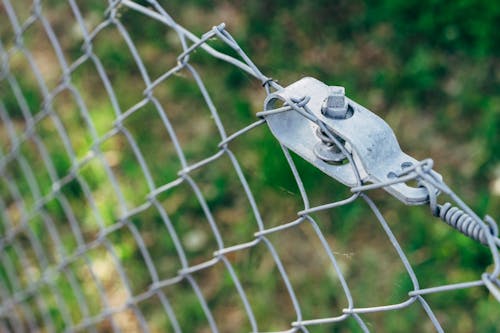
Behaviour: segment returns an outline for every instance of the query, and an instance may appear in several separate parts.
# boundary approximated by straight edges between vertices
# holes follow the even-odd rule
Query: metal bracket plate
[[[415,165],[420,162],[402,151],[392,130],[381,118],[362,106],[346,97],[348,104],[353,110],[353,115],[345,119],[335,119],[324,116],[321,111],[322,104],[329,92],[329,86],[320,81],[310,77],[306,77],[268,96],[265,101],[264,110],[268,111],[278,108],[288,101],[306,96],[310,97],[307,106],[315,116],[326,125],[337,136],[345,141],[344,147],[351,154],[356,165],[363,183],[382,183],[394,180],[391,176],[401,171],[405,167]],[[315,133],[318,126],[298,112],[290,111],[267,115],[266,120],[274,136],[284,145],[325,173],[351,188],[358,185],[353,168],[350,164],[332,165],[318,158],[314,152],[314,146],[322,141]],[[405,182],[385,186],[384,189],[406,204],[416,205],[428,202],[428,194],[424,188],[408,186]],[[432,171],[435,177],[441,179],[440,175]]]

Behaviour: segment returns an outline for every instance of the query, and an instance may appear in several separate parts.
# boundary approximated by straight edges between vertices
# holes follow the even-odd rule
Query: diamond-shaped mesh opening
[[[232,267],[231,260],[227,260],[226,263],[220,262],[211,267],[197,272],[193,274],[194,280],[198,283],[201,293],[206,301],[211,307],[211,312],[215,325],[222,332],[253,331],[243,302],[235,287],[235,283],[239,283],[239,278],[235,275],[231,275],[228,268],[228,264]],[[245,298],[247,294],[242,294]],[[236,282],[233,277],[237,278]]]
[[[44,216],[53,226],[53,228],[58,235],[60,243],[61,250],[68,254],[74,253],[82,242],[83,238],[79,223],[74,214],[65,196],[60,193],[57,197],[51,200],[44,205]],[[37,229],[41,237],[43,232],[43,224],[37,224]]]
[[[33,325],[29,323],[33,322],[32,318],[31,309],[26,306],[27,305],[17,306],[14,305],[10,308],[12,315],[3,322],[13,331],[18,330],[29,330]]]
[[[205,202],[220,235],[224,242],[225,246],[230,246],[245,242],[252,239],[254,233],[258,227],[257,218],[253,210],[248,196],[234,167],[233,162],[229,156],[225,154],[206,165],[189,173],[189,175],[196,185],[200,192]],[[179,212],[184,211],[180,207]]]
[[[174,327],[178,327],[176,316],[172,309],[172,305],[169,298],[168,298],[163,290],[158,290],[154,295],[138,304],[139,309],[143,315],[149,330],[153,332],[160,332],[165,331],[167,332],[174,331]]]
[[[120,264],[129,281],[130,287],[133,295],[136,295],[147,289],[153,282],[153,278],[156,274],[156,268],[152,265],[148,266],[151,255],[147,249],[144,241],[141,235],[135,226],[128,221],[125,221],[125,226],[111,233],[108,238],[113,247]]]
[[[61,195],[64,196],[67,206],[68,211],[71,211],[71,218],[74,218],[77,222],[82,235],[85,242],[90,242],[96,239],[100,230],[102,220],[101,220],[94,202],[87,199],[87,196],[81,182],[76,179],[73,179],[63,186],[60,190]],[[69,217],[59,211],[58,216],[54,216],[56,219],[58,224],[69,223]]]
[[[117,90],[120,94],[117,98],[120,109],[124,112],[139,102],[143,99],[143,92],[146,87],[144,82],[140,75],[140,71],[123,38],[116,26],[110,24],[100,30],[92,41],[92,51],[99,60],[103,68],[107,78],[116,95]]]
[[[307,220],[299,225],[269,236],[282,260],[283,265],[293,287],[305,318],[333,317],[342,315],[342,309],[349,307],[346,292],[342,287],[344,275],[347,275],[346,268],[350,266],[351,258],[340,250],[333,240],[326,240],[327,244],[323,244],[317,233],[322,231],[314,228],[318,226],[311,223]],[[311,283],[315,286],[311,289]]]
[[[47,116],[37,123],[36,127],[37,137],[32,139],[38,144],[36,148],[38,153],[36,160],[40,165],[40,160],[41,160],[52,169],[55,171],[58,178],[62,178],[67,175],[72,163],[74,156],[74,152],[70,142],[68,140],[60,121],[53,116]]]
[[[133,157],[122,154],[122,163],[125,168],[130,168],[129,174],[144,174],[145,177],[149,177],[151,182],[148,186],[158,186],[177,179],[177,173],[181,166],[180,160],[165,124],[166,120],[164,110],[160,109],[156,103],[149,102],[126,118],[123,122],[123,129],[120,138],[122,145],[126,145],[133,149],[137,150]],[[121,147],[117,147],[118,154],[122,151]]]
[[[174,236],[170,233],[168,224],[170,221],[164,212],[161,205],[158,203],[135,215],[130,218],[130,224],[134,226],[144,243],[145,250],[149,253],[152,267],[156,270],[157,278],[160,280],[175,278],[179,269],[183,268],[173,239]],[[134,253],[129,255],[137,259],[142,253]],[[156,255],[158,253],[166,253],[161,256]],[[146,271],[142,271],[143,275]]]
[[[89,329],[93,327],[98,331],[104,331],[104,332],[113,330],[115,326],[113,326],[113,319],[108,317],[105,317],[94,325],[88,325]]]
[[[39,298],[40,296],[36,294],[27,297],[25,301],[25,305],[22,309],[21,312],[25,313],[29,320],[27,321],[28,327],[26,328],[29,332],[30,328],[32,330],[36,327],[44,326],[49,327],[51,326],[51,322],[47,319],[47,314],[42,312],[43,306],[40,302]]]
[[[125,207],[132,209],[146,202],[149,191],[146,175],[139,161],[141,157],[140,152],[137,151],[134,139],[129,136],[128,130],[124,129],[109,138],[98,147],[100,156],[94,159],[82,168],[82,174],[89,184],[95,195],[106,194],[106,198],[101,197],[97,200],[97,204],[104,206],[115,211],[111,217],[117,218],[119,213],[124,213]],[[119,203],[112,208],[106,204],[107,199],[112,200],[117,200]],[[99,183],[101,179],[103,183]]]
[[[67,253],[58,230],[55,220],[53,220],[51,216],[42,211],[40,215],[35,217],[30,223],[30,227],[33,231],[32,234],[40,248],[39,251],[43,261],[48,261],[46,264],[56,265],[62,262]]]
[[[84,195],[79,198],[86,201],[88,209],[86,211],[87,216],[92,216],[92,219],[96,221],[98,226],[108,226],[114,224],[125,213],[125,209],[126,204],[123,198],[124,195],[121,190],[120,183],[118,183],[116,174],[107,162],[114,157],[104,154],[101,156],[90,159],[79,171],[79,181],[80,185],[84,191]]]
[[[69,63],[77,60],[83,53],[82,46],[84,39],[83,40],[84,35],[80,26],[76,19],[70,3],[61,2],[56,0],[51,0],[42,2],[42,9],[41,14],[46,20],[48,29],[55,39],[65,59]]]
[[[23,212],[22,203],[17,199],[15,191],[15,186],[12,185],[12,181],[8,179],[1,179],[3,180],[0,184],[0,188],[3,198],[1,203],[3,212],[2,217],[3,223],[6,230],[11,230],[17,228],[21,223],[21,219]]]
[[[58,56],[55,50],[57,46],[51,42],[43,25],[40,20],[35,20],[29,27],[28,29],[23,32],[22,37],[24,46],[29,51],[22,51],[33,60],[31,67],[37,70],[46,86],[49,90],[54,89],[58,84],[63,73],[62,62],[65,59]]]
[[[38,195],[43,196],[51,192],[51,185],[53,181],[57,179],[57,174],[55,169],[56,165],[59,169],[62,176],[65,168],[67,168],[68,162],[67,158],[63,151],[53,152],[54,147],[60,147],[55,141],[51,141],[50,150],[43,143],[38,137],[34,136],[22,142],[19,147],[18,150],[20,156],[17,160],[19,167],[26,169],[25,177],[27,183],[28,181],[33,182],[33,186],[40,192],[38,193],[34,192],[30,195],[34,197]],[[49,155],[51,151],[54,155]],[[54,156],[54,161],[50,158]],[[25,164],[23,168],[21,163]]]
[[[61,293],[53,283],[52,281],[50,284],[44,284],[40,287],[39,296],[42,301],[43,299],[43,305],[46,310],[49,319],[52,323],[55,330],[60,330],[64,327],[71,324],[70,319],[71,321],[69,310],[64,299],[62,298]],[[58,275],[53,277],[55,282],[59,277]]]
[[[22,204],[25,212],[30,212],[34,210],[34,201],[37,199],[33,197],[36,192],[30,186],[28,180],[31,175],[29,168],[26,164],[26,162],[22,160],[22,155],[19,158],[9,163],[5,169],[5,172],[8,177],[19,180],[15,184],[15,189],[19,196],[20,201]]]
[[[271,228],[297,219],[297,212],[304,208],[298,189],[286,160],[283,155],[282,149],[272,136],[265,128],[258,128],[245,134],[251,138],[247,140],[243,137],[239,137],[229,144],[229,147],[237,159],[247,180],[252,196],[254,197],[260,212],[265,228]],[[266,146],[265,150],[261,155],[255,147]],[[276,185],[271,186],[267,186],[272,183]]]
[[[153,80],[159,77],[177,64],[177,55],[182,52],[182,46],[178,36],[174,33],[172,33],[172,29],[167,27],[162,23],[155,20],[151,20],[145,19],[145,15],[135,11],[124,8],[120,10],[120,22],[123,26],[124,32],[129,37],[141,60],[148,76]]]
[[[45,97],[43,91],[45,84],[42,77],[35,72],[38,69],[32,65],[35,64],[29,59],[32,59],[20,50],[12,50],[14,51],[5,57],[5,64],[12,72],[6,82],[4,79],[0,85],[2,92],[2,102],[8,115],[14,123],[13,125],[26,125],[15,121],[22,117],[28,117],[34,115],[40,111],[40,107]]]
[[[60,136],[60,140],[71,146],[72,150],[77,158],[81,158],[85,156],[88,151],[92,148],[92,144],[95,139],[92,135],[94,132],[84,104],[82,102],[79,95],[74,93],[68,89],[66,89],[57,94],[51,101],[48,107],[51,111],[51,118],[54,123]]]
[[[74,3],[77,12],[79,13],[83,20],[82,24],[87,32],[90,33],[95,30],[98,25],[105,20],[105,12],[108,7],[108,3],[97,0],[76,0],[71,3]],[[56,0],[50,0],[54,2],[59,2]],[[80,26],[82,33],[84,29],[83,30]]]
[[[72,323],[76,323],[80,321],[85,317],[88,316],[88,310],[87,305],[83,302],[83,298],[81,298],[81,286],[77,284],[71,282],[77,282],[73,280],[74,277],[72,271],[66,270],[59,273],[57,278],[54,282],[54,286],[58,291],[59,302],[66,304],[67,308],[67,314],[68,318]]]
[[[257,323],[258,331],[280,331],[290,329],[290,322],[297,319],[293,303],[288,290],[279,269],[276,259],[272,254],[268,245],[261,241],[259,244],[246,250],[230,253],[227,256],[233,266],[247,297]]]
[[[117,322],[117,327],[122,331],[137,332],[141,331],[145,331],[147,328],[142,318],[142,314],[138,314],[136,310],[127,308],[113,315],[113,320]]]
[[[164,113],[162,121],[154,126],[159,130],[168,131],[168,127],[173,127],[173,131],[176,138],[188,163],[195,163],[208,157],[218,151],[218,145],[221,140],[220,130],[217,125],[218,112],[214,115],[211,111],[199,88],[189,72],[184,69],[181,73],[167,79],[159,84],[153,91],[154,95],[157,100],[156,106],[159,112]]]
[[[370,166],[359,155],[345,164],[363,178],[347,187],[334,179],[339,166],[322,164],[305,144],[294,153],[281,146],[282,138],[264,126],[270,115],[283,117],[280,126],[289,127],[286,112],[297,112],[335,136],[334,123],[311,110],[316,92],[304,91],[308,96],[296,96],[286,104],[294,110],[261,110],[264,97],[283,87],[261,73],[222,24],[202,32],[200,26],[212,25],[215,17],[187,4],[185,10],[173,15],[196,28],[196,34],[175,22],[157,1],[21,1],[3,0],[0,9],[0,87],[0,331],[123,331],[222,332],[257,331],[350,332],[448,329],[459,332],[495,330],[496,317],[490,317],[492,300],[498,297],[499,252],[495,224],[481,230],[491,246],[477,251],[473,240],[455,237],[446,226],[428,223],[428,209],[411,207],[411,214],[401,214],[400,204],[382,189],[393,185],[370,177]],[[481,228],[481,220],[430,170],[431,162],[423,161],[396,180],[426,187],[433,214],[444,208],[433,205],[433,191],[440,189]],[[238,41],[244,32],[232,5],[212,5],[210,12],[223,13],[236,28]],[[314,133],[302,132],[296,135],[297,142],[322,144]],[[347,156],[364,153],[352,142],[346,140]],[[465,222],[448,215],[440,218],[460,229]],[[249,47],[265,51],[267,42],[259,38]],[[471,227],[464,231],[473,239],[477,230]],[[328,169],[330,176],[310,165]]]
[[[13,20],[17,21],[18,25],[23,23],[29,21],[29,19],[32,15],[33,7],[33,5],[31,1],[12,1],[8,0],[10,1],[6,1],[4,5],[6,10],[8,8],[12,10],[14,14],[15,19]],[[12,26],[13,25],[15,24],[11,22]]]
[[[0,28],[0,35],[1,47],[5,49],[9,49],[10,48],[14,45],[15,39],[15,32],[14,27],[10,24],[3,24]],[[9,20],[5,16],[5,21]],[[1,59],[0,57],[0,61],[3,61],[2,57]],[[6,55],[4,54],[1,56],[3,57]]]
[[[6,276],[8,281],[11,288],[11,292],[18,291],[22,289],[26,289],[29,285],[31,281],[26,273],[28,272],[23,269],[24,264],[22,261],[26,263],[26,259],[22,250],[16,242],[18,240],[14,240],[14,242],[10,246],[4,247],[3,251],[2,262],[5,269]]]
[[[172,305],[173,311],[179,323],[182,323],[182,329],[188,331],[196,331],[209,329],[209,323],[206,312],[204,310],[200,299],[193,288],[193,282],[185,279],[179,283],[163,288],[163,290],[168,298]]]
[[[82,302],[86,304],[89,310],[87,317],[92,316],[96,316],[109,307],[108,297],[104,292],[103,282],[99,279],[97,274],[100,273],[99,269],[101,269],[98,262],[96,266],[92,266],[89,256],[85,255],[84,257],[80,257],[69,264],[67,270],[71,270],[74,274],[75,281],[81,288],[83,298]]]
[[[47,247],[47,243],[43,243],[44,238],[40,231],[44,226],[36,225],[36,220],[28,223],[26,230],[17,237],[15,245],[18,249],[18,253],[21,253],[25,259],[23,262],[23,274],[31,281],[37,281],[41,278],[44,271],[51,259],[58,255],[52,247]],[[34,228],[38,226],[38,230]]]
[[[168,219],[167,223],[170,223],[173,228],[188,261],[192,265],[201,263],[212,258],[214,251],[218,250],[217,240],[221,238],[217,225],[206,215],[202,205],[199,201],[191,187],[186,182],[159,196],[157,199],[161,204],[161,208]]]
[[[100,139],[113,129],[113,122],[118,111],[114,106],[112,100],[108,94],[106,89],[106,85],[101,77],[97,67],[92,58],[88,58],[71,73],[72,83],[79,95],[82,102],[86,107],[86,113],[96,131]]]
[[[120,264],[118,255],[109,241],[105,240],[104,239],[103,244],[89,250],[88,252],[88,256],[90,263],[90,268],[99,284],[102,286],[103,290],[99,290],[99,292],[104,292],[106,298],[108,302],[108,306],[112,308],[117,308],[126,303],[130,296],[130,292],[128,289],[128,281],[124,271]]]
[[[15,284],[18,281],[12,281],[12,273],[10,269],[11,265],[9,261],[10,259],[6,251],[7,247],[2,248],[3,255],[0,258],[0,262],[2,263],[0,271],[0,276],[2,280],[2,288],[1,290],[3,297],[7,298],[11,296],[14,290],[17,290]]]
[[[0,141],[1,139],[0,148],[0,152],[3,154],[8,151],[11,144],[9,136],[9,126],[10,126],[8,122],[0,120]],[[0,104],[0,115],[2,111],[2,106]]]

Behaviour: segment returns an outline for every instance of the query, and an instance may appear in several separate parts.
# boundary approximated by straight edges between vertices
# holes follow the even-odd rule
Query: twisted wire
[[[479,242],[484,245],[488,245],[487,233],[496,238],[497,238],[496,242],[498,245],[498,228],[495,222],[489,223],[487,231],[471,216],[466,213],[462,210],[448,202],[444,203],[446,204],[436,206],[438,207],[434,215],[440,218],[450,226],[470,238]]]
[[[0,58],[2,62],[0,76],[0,123],[5,130],[0,133],[0,330],[8,332],[38,331],[107,331],[118,332],[126,330],[129,322],[137,323],[136,331],[155,332],[154,319],[141,305],[155,299],[167,330],[177,333],[187,331],[184,311],[175,307],[184,301],[175,298],[174,288],[189,290],[200,311],[196,314],[205,320],[205,329],[215,332],[224,331],[219,312],[206,292],[209,282],[201,278],[208,271],[217,267],[224,270],[224,290],[240,303],[247,330],[262,333],[267,320],[261,319],[248,289],[247,277],[236,269],[236,256],[246,250],[261,248],[267,265],[274,265],[273,282],[281,284],[281,297],[289,302],[292,314],[285,317],[286,325],[277,330],[289,332],[306,332],[318,325],[339,325],[350,320],[363,332],[370,332],[369,315],[419,306],[430,324],[438,332],[444,331],[438,314],[426,299],[427,295],[469,288],[485,288],[500,302],[500,266],[498,230],[492,218],[481,220],[447,185],[432,175],[432,160],[425,160],[396,174],[396,179],[368,185],[362,181],[357,161],[345,148],[341,139],[308,109],[309,96],[298,96],[289,100],[280,108],[258,112],[256,121],[241,128],[232,128],[222,120],[211,91],[190,56],[198,50],[259,80],[266,95],[282,88],[278,82],[262,73],[221,23],[199,37],[175,21],[158,1],[110,0],[96,25],[91,29],[77,0],[62,1],[71,8],[75,26],[82,35],[82,54],[71,62],[66,57],[47,11],[54,4],[40,0],[33,0],[27,17],[20,16],[18,4],[10,0],[1,0],[0,17],[12,31],[10,45],[0,38]],[[321,141],[340,150],[346,157],[357,179],[349,197],[317,205],[312,204],[298,168],[288,148],[280,143],[283,153],[300,195],[302,206],[291,221],[281,220],[274,226],[264,218],[261,206],[238,156],[234,143],[266,123],[266,117],[283,112],[296,112],[315,124]],[[492,260],[491,268],[474,280],[431,287],[422,285],[398,238],[369,194],[370,190],[416,179],[428,188],[431,211],[459,231],[489,247]],[[376,300],[366,305],[353,293],[352,278],[331,241],[333,236],[314,213],[328,211],[341,206],[366,203],[386,238],[387,248],[395,252],[410,282],[404,298],[393,303]],[[304,308],[284,259],[277,249],[280,235],[308,226],[316,253],[325,257],[323,270],[331,273],[331,285],[338,283],[341,290],[335,295],[342,307],[320,317],[304,313]],[[205,151],[200,159],[191,161],[180,138],[183,134],[174,120],[175,112],[159,100],[163,83],[170,82],[177,75],[189,76],[200,95],[216,130],[217,148]],[[233,244],[224,238],[218,218],[194,173],[212,166],[217,161],[236,174],[243,200],[250,206],[252,235],[243,241]],[[181,46],[174,66],[155,77],[151,76],[121,14],[127,10],[141,15],[142,19],[155,21],[173,32]],[[140,100],[126,109],[121,102],[128,96],[116,90],[94,44],[106,29],[114,29],[127,45],[125,51],[137,67],[139,80],[144,86]],[[127,121],[143,111],[149,105],[158,119],[158,126],[167,136],[176,161],[180,165],[173,179],[157,178]],[[212,257],[193,262],[188,258],[186,245],[180,234],[185,222],[177,224],[172,217],[183,210],[163,207],[161,198],[175,193],[186,188],[216,245]],[[97,130],[83,95],[84,88],[74,84],[74,73],[87,65],[94,69],[95,79],[101,82],[114,115],[104,133]],[[128,199],[103,146],[118,135],[123,138],[122,148],[128,147],[141,172],[147,193],[141,194],[130,188],[135,200]],[[82,118],[81,126],[91,142],[87,151],[80,155],[71,144],[72,133],[64,127],[63,117],[55,111],[54,101],[67,92],[76,102],[75,110],[64,110]],[[58,80],[49,84],[40,65],[34,59],[34,47],[24,40],[30,29],[39,29],[46,35],[55,53],[54,67],[58,67]],[[125,231],[130,233],[136,256],[143,265],[142,273],[150,280],[140,291],[133,288],[134,275],[122,261],[122,253],[116,250],[111,239]],[[171,240],[168,253],[152,253],[150,241],[139,231],[137,219],[149,225],[159,225]],[[27,72],[32,73],[42,100],[40,105],[33,107],[21,87],[20,70],[13,65],[18,55],[26,59]],[[39,131],[40,124],[51,121],[54,126],[53,133],[70,162],[62,172],[48,153],[47,134]],[[108,192],[99,193],[82,173],[96,164],[100,165],[107,181]],[[164,277],[154,255],[164,256],[180,263],[175,272]],[[116,216],[107,216],[99,205],[103,196],[116,196]],[[100,258],[91,254],[99,250],[108,268],[114,272],[112,284],[101,282]],[[88,208],[88,216],[80,216],[70,200],[77,187],[81,193],[79,204]],[[54,201],[59,204],[65,227],[64,232],[49,212]],[[455,204],[437,205],[436,189],[448,195]],[[215,38],[229,47],[232,55],[218,50],[208,43]],[[35,166],[28,163],[27,145],[35,151],[41,163]],[[70,250],[64,247],[64,239],[74,237],[76,245]],[[7,90],[13,92],[13,104],[2,103]],[[91,302],[86,297],[92,284],[98,297]],[[110,297],[115,289],[120,290],[120,303]],[[143,214],[153,210],[157,216],[144,221]],[[37,179],[38,169],[46,171],[46,179]],[[84,229],[89,223],[96,223],[92,233]],[[74,296],[76,302],[69,306],[68,295]],[[61,280],[67,281],[66,289],[61,289]],[[84,281],[76,273],[86,272]],[[270,302],[274,295],[265,295]]]

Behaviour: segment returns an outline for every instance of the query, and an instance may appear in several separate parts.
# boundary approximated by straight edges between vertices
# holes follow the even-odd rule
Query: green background
[[[194,1],[160,2],[178,23],[200,36],[221,21],[262,72],[285,85],[310,75],[328,84],[345,86],[348,96],[382,117],[393,129],[404,151],[417,159],[431,158],[447,183],[480,215],[500,216],[499,110],[500,42],[498,30],[500,7],[493,1],[241,1]],[[360,199],[351,204],[313,215],[343,269],[357,308],[405,301],[412,285],[398,257],[373,214]],[[370,192],[403,248],[423,288],[478,279],[491,264],[490,252],[432,217],[427,207],[407,207],[383,191]],[[120,306],[126,299],[126,289],[117,275],[117,265],[125,268],[134,296],[146,290],[152,281],[132,230],[139,232],[162,280],[174,276],[181,266],[170,236],[154,206],[129,219],[133,227],[122,228],[107,237],[120,262],[112,262],[109,249],[101,245],[89,251],[90,266],[103,285],[112,306]],[[229,144],[243,168],[266,228],[293,221],[303,206],[295,181],[277,142],[264,125]],[[310,224],[270,235],[296,292],[304,319],[338,316],[347,303],[337,277]],[[220,139],[206,104],[189,72],[184,70],[156,87],[154,93],[173,126],[189,164],[215,154]],[[262,245],[228,256],[246,292],[261,331],[284,330],[297,318],[287,291],[266,246]],[[228,135],[257,120],[255,113],[261,111],[265,94],[259,82],[238,69],[197,50],[189,60],[203,78]],[[229,158],[225,156],[192,174],[211,210],[226,246],[252,241],[258,225]],[[484,287],[429,295],[426,299],[447,332],[497,332],[500,306]],[[157,198],[176,228],[191,266],[209,259],[218,248],[203,211],[191,188],[185,183]],[[155,188],[176,179],[181,165],[157,110],[149,103],[122,122],[137,143],[150,169]],[[143,99],[146,86],[131,53],[116,27],[111,25],[99,32],[91,44],[110,79],[122,113]],[[152,81],[175,65],[181,48],[174,30],[120,5],[117,16],[130,35]],[[222,262],[209,269],[193,274],[222,332],[245,332],[251,329],[234,284]],[[143,171],[124,133],[118,133],[99,146],[115,177],[129,210],[145,202],[149,191]],[[88,60],[71,74],[71,83],[77,88],[99,137],[111,130],[116,114],[93,63]],[[80,180],[89,186],[103,224],[110,227],[124,211],[103,164],[95,159],[79,169]],[[67,91],[56,96],[51,104],[78,159],[85,158],[95,141],[85,123],[76,98]],[[82,56],[82,33],[66,1],[42,1],[42,13],[52,25],[69,64]],[[36,21],[23,32],[23,43],[31,52],[49,90],[56,88],[63,72],[40,22]],[[406,309],[361,316],[371,330],[380,332],[434,331],[422,308],[417,303]],[[206,319],[191,286],[184,282],[164,289],[185,332],[208,332]],[[340,200],[348,196],[350,191],[296,156],[294,158],[313,206]],[[61,188],[81,228],[86,243],[95,240],[101,228],[80,182],[72,181]],[[8,64],[33,115],[40,112],[43,97],[23,52],[12,52]],[[36,125],[59,177],[67,174],[74,159],[66,153],[52,118],[45,118]],[[66,255],[78,248],[59,198],[51,199],[43,209],[59,232]],[[67,267],[77,278],[92,316],[102,311],[96,287],[90,281],[89,269],[81,258]],[[46,222],[39,213],[27,221],[52,266],[61,261],[61,251],[47,235]],[[33,142],[27,142],[20,150],[31,167],[43,194],[50,192],[51,180]],[[157,297],[137,304],[154,333],[172,329]],[[32,258],[28,270],[12,245],[3,252],[14,264],[21,286],[27,286],[40,275],[44,268]],[[7,207],[0,223],[1,236],[7,232],[9,223],[19,226],[23,210],[15,204],[5,177],[0,184],[0,193]],[[18,135],[27,127],[10,84],[0,81],[1,97]],[[66,275],[61,273],[53,280],[75,324],[83,318]],[[18,162],[11,162],[6,171],[17,183],[27,211],[40,212]],[[76,1],[90,31],[105,19],[105,1]],[[62,309],[48,286],[26,301],[33,309],[37,297],[43,298],[58,329],[63,326]],[[341,332],[360,331],[352,318],[342,323],[308,327],[311,332]],[[14,45],[13,30],[1,5],[0,39],[7,50]],[[133,313],[129,309],[114,316],[120,327],[127,331],[139,329]],[[1,148],[4,153],[13,147],[4,122],[0,124]],[[21,22],[30,16],[30,4],[12,1]],[[16,290],[4,267],[0,267],[0,281],[10,293]],[[24,233],[14,241],[30,255],[34,250]],[[234,56],[232,49],[214,39],[208,44]],[[111,330],[107,321],[97,325],[103,331]]]

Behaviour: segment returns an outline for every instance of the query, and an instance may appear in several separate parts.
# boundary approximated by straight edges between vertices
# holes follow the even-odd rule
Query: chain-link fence
[[[110,1],[106,4],[48,1],[18,2],[3,0],[1,8],[0,188],[0,330],[6,332],[43,331],[230,331],[347,331],[398,330],[390,322],[379,321],[387,312],[424,330],[443,331],[440,318],[447,308],[436,311],[427,298],[459,290],[479,290],[479,298],[488,300],[489,307],[498,308],[500,263],[498,229],[492,218],[481,219],[434,173],[432,160],[401,165],[398,170],[388,167],[389,161],[377,155],[386,178],[374,177],[375,167],[349,137],[360,133],[341,133],[315,111],[313,92],[303,89],[289,97],[276,81],[264,75],[242,50],[222,23],[199,37],[176,22],[157,1]],[[397,225],[405,221],[388,223],[375,203],[380,197],[392,197],[379,189],[384,188],[408,204],[429,204],[421,223],[440,219],[476,241],[466,245],[483,247],[484,274],[437,280],[428,279],[415,270],[416,250],[408,257]],[[214,84],[219,76],[217,64],[254,77],[258,83],[248,82],[260,104],[271,100],[253,121],[244,117],[244,127],[236,119],[240,96],[229,94]],[[342,157],[332,163],[311,152],[299,132],[288,141],[275,126],[287,123],[287,115],[312,130],[310,139]],[[303,168],[314,169],[314,165],[330,176],[317,173],[312,177],[331,183],[330,202],[318,204],[308,176],[303,180]],[[359,239],[334,224],[327,214],[343,210],[352,230],[368,224],[371,235]],[[362,251],[372,237],[386,245],[382,253],[370,253],[371,261],[361,261],[337,244],[352,244],[346,248]],[[279,163],[267,180],[259,176],[258,156],[271,141],[281,148],[266,156],[268,163]],[[292,176],[297,189],[296,195],[281,191],[273,195],[261,183],[281,184],[282,172]],[[399,190],[402,183],[412,183],[422,200],[413,202]],[[161,44],[166,53],[158,54],[144,42]],[[347,172],[351,180],[347,187],[336,182]],[[438,194],[447,195],[453,203],[439,204]],[[370,216],[358,211],[363,201],[372,212]],[[264,142],[253,134],[259,131],[272,139]],[[313,166],[292,154],[290,150],[309,160]],[[268,123],[277,139],[269,136]],[[294,126],[282,129],[290,135]],[[242,84],[237,78],[230,85]],[[370,217],[378,223],[364,221]]]

